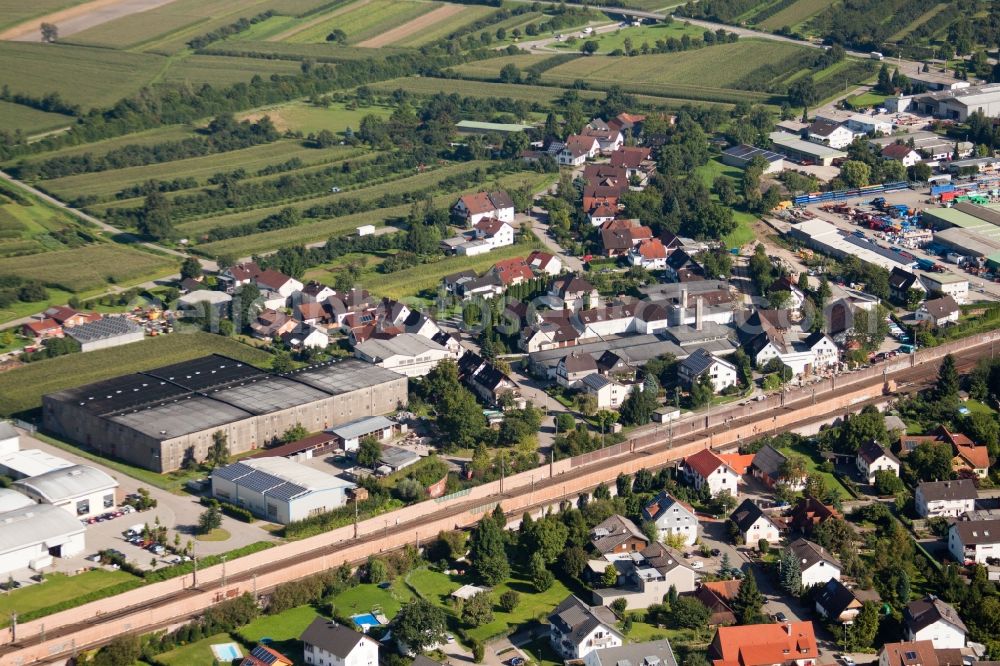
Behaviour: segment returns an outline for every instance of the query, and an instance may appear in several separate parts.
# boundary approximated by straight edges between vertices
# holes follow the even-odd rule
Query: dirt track
[[[270,37],[265,41],[272,42],[279,42],[284,40],[316,25],[346,12],[351,11],[369,4],[372,0],[359,0],[341,7],[332,12],[321,14],[314,19],[303,24],[292,28],[276,35]]]
[[[0,34],[0,40],[41,42],[40,27],[42,23],[54,23],[58,28],[59,37],[68,36],[121,17],[155,8],[169,3],[174,0],[92,0],[92,1],[33,19],[8,29]]]
[[[372,48],[387,46],[402,40],[423,30],[464,10],[464,5],[446,5],[432,11],[386,32],[357,44],[356,46]]]

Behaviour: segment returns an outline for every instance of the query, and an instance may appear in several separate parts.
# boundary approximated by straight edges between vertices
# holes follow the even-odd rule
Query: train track
[[[98,622],[102,624],[114,623],[140,612],[198,595],[220,586],[214,582],[209,585],[192,587],[102,614],[90,621],[62,625],[47,631],[41,639],[36,636],[0,647],[0,657],[45,640],[69,636]],[[461,517],[472,509],[511,498],[526,492],[521,488],[514,492],[505,492],[447,507],[440,512],[412,521],[400,522],[393,526],[340,543],[355,545],[368,544],[373,555],[383,551],[378,545],[389,535],[412,533],[415,528],[449,517]],[[938,361],[930,361],[888,374],[887,378],[896,382],[899,394],[915,392],[934,385]],[[331,555],[330,548],[323,547],[281,559],[253,571],[234,574],[226,579],[228,587],[253,583],[258,575],[282,570],[295,565]],[[703,430],[637,448],[628,456],[640,458],[705,438]],[[960,375],[969,372],[981,358],[992,354],[992,346],[988,343],[953,353]],[[595,472],[595,465],[582,465],[557,476],[540,480],[533,488],[554,487]],[[807,424],[827,419],[845,410],[832,409],[822,415],[816,415],[777,429],[763,429],[756,437],[793,430]],[[886,398],[881,392],[882,378],[851,385],[852,391],[871,387],[873,394],[869,399],[855,404],[852,408],[884,402]],[[92,649],[102,643],[95,643],[83,646],[74,645],[72,650],[50,655],[48,663],[61,663],[81,649]],[[171,622],[141,627],[140,632],[146,633],[199,616],[201,612],[175,617]],[[770,417],[758,416],[734,420],[727,427],[767,422]],[[782,411],[794,411],[808,399],[801,399],[783,406]],[[536,509],[554,504],[551,498],[528,507]],[[575,499],[580,489],[575,489],[560,499]],[[668,463],[650,467],[656,470]],[[602,481],[613,482],[615,478],[610,477]],[[626,457],[618,456],[616,462]]]

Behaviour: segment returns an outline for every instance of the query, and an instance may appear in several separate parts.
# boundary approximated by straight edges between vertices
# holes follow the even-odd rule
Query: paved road
[[[566,270],[576,272],[582,272],[584,268],[583,263],[579,257],[571,256],[553,239],[549,232],[549,227],[547,223],[547,212],[537,206],[533,206],[529,215],[519,216],[523,219],[530,221],[533,232],[538,237],[549,252],[560,258]]]

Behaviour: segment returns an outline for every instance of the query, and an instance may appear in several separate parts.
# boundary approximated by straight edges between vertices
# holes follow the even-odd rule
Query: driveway
[[[517,221],[522,222],[526,221],[530,222],[533,231],[549,252],[558,256],[567,270],[577,272],[583,272],[583,263],[578,257],[568,256],[566,252],[550,235],[547,220],[547,212],[537,206],[533,206],[529,215],[519,215]]]

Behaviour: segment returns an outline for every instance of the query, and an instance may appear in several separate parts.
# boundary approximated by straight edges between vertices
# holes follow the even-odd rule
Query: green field
[[[50,159],[75,156],[91,153],[96,157],[105,155],[109,151],[132,145],[144,146],[165,142],[179,141],[194,136],[194,131],[192,127],[187,125],[173,125],[99,141],[72,146],[53,151],[23,157],[7,163],[29,163],[43,161]]]
[[[32,19],[40,17],[76,5],[81,4],[87,0],[0,0],[0,30],[9,28]]]
[[[66,245],[54,234],[79,231],[88,234],[93,233],[84,229],[68,214],[33,197],[25,195],[28,205],[17,202],[3,195],[14,190],[5,183],[0,183],[0,258],[31,254],[54,250],[66,249]]]
[[[109,106],[123,97],[135,91],[152,80],[164,63],[163,58],[152,55],[78,46],[19,42],[0,42],[0,60],[4,65],[0,70],[0,85],[7,85],[12,92],[40,97],[57,90],[64,100],[88,108]]]
[[[240,639],[248,646],[255,645],[265,638],[270,639],[270,646],[291,659],[296,663],[301,663],[301,644],[298,638],[319,614],[311,605],[305,605],[292,608],[276,615],[263,616],[243,627],[236,632]]]
[[[347,46],[337,46],[327,43],[294,43],[259,41],[226,40],[212,44],[202,50],[206,53],[232,54],[260,59],[267,58],[276,58],[299,61],[312,58],[318,62],[332,62],[351,61],[371,57],[372,53],[363,49]],[[382,47],[378,51],[379,55],[390,55],[405,52],[404,48]]]
[[[737,248],[754,241],[755,235],[752,226],[757,220],[756,216],[750,213],[733,209],[734,219],[737,223],[737,227],[731,233],[720,239],[726,248]],[[710,190],[716,177],[724,176],[734,180],[737,189],[742,178],[742,169],[723,164],[719,158],[713,158],[703,166],[698,168],[697,173]],[[718,201],[718,197],[713,192],[711,196],[714,201]]]
[[[397,614],[403,604],[410,601],[414,597],[401,578],[396,578],[387,590],[373,584],[360,584],[348,589],[334,597],[334,603],[338,613],[347,616],[370,612],[374,609],[381,608],[384,615],[391,619]]]
[[[829,0],[796,0],[794,3],[769,17],[758,25],[767,30],[777,30],[785,26],[793,28],[805,22],[824,9],[830,6]]]
[[[371,0],[367,2],[355,2],[353,7],[347,10],[333,10],[335,15],[326,20],[313,23],[307,28],[283,40],[289,43],[324,43],[328,34],[335,29],[343,30],[351,43],[358,43],[381,34],[435,9],[441,5],[435,2],[419,2],[415,0]]]
[[[100,569],[95,569],[71,576],[59,573],[45,574],[45,582],[24,587],[7,594],[0,595],[0,616],[3,626],[7,625],[11,611],[16,611],[22,615],[59,604],[102,589],[121,584],[141,580],[136,577],[123,571],[111,571]]]
[[[0,101],[0,116],[3,120],[4,129],[9,131],[20,130],[26,135],[34,135],[71,126],[76,122],[75,118],[57,113],[50,113],[27,106],[10,102]]]
[[[211,649],[211,645],[215,644],[235,642],[231,635],[224,633],[220,633],[161,654],[156,656],[156,662],[168,666],[217,666],[217,662]],[[242,654],[246,655],[247,651],[245,646],[241,646]]]
[[[634,49],[640,48],[645,41],[651,47],[655,47],[657,40],[665,40],[672,37],[679,39],[685,34],[692,38],[701,38],[705,32],[704,28],[676,20],[669,24],[660,24],[623,28],[614,32],[606,33],[591,38],[579,39],[573,44],[561,43],[553,45],[559,48],[564,48],[577,51],[584,41],[597,41],[599,48],[598,53],[608,53],[617,49],[624,49],[624,42],[626,38],[631,39]]]
[[[315,133],[325,129],[341,135],[349,127],[356,131],[359,127],[363,118],[368,115],[387,117],[392,114],[392,109],[385,106],[358,106],[354,108],[348,108],[342,103],[331,103],[328,107],[314,105],[307,102],[293,102],[289,103],[257,109],[251,113],[239,116],[238,119],[256,119],[263,115],[268,115],[279,131],[289,130],[301,132],[304,134]]]
[[[121,284],[142,279],[152,279],[176,272],[179,260],[175,257],[170,258],[118,244],[100,243],[77,248],[0,259],[0,274],[16,275],[26,279],[35,280],[67,291],[84,292],[109,284]]]
[[[194,55],[186,58],[175,60],[160,79],[164,82],[187,82],[195,84],[207,83],[214,86],[227,86],[237,83],[249,82],[255,75],[267,79],[274,74],[283,75],[296,75],[301,73],[301,68],[298,62],[283,60],[272,60],[206,55]]]
[[[913,31],[933,18],[947,7],[948,3],[941,2],[930,9],[907,25],[902,28],[890,37],[888,41],[895,42],[901,40]]]
[[[169,180],[179,176],[195,178],[202,182],[216,173],[231,171],[243,167],[250,175],[267,166],[279,164],[298,156],[306,165],[331,162],[357,153],[354,148],[342,146],[321,149],[304,147],[299,140],[289,139],[232,151],[174,161],[100,172],[73,175],[44,182],[44,189],[52,194],[68,199],[83,196],[110,196],[125,187],[151,180]]]
[[[426,29],[397,42],[396,46],[409,47],[419,47],[445,38],[454,32],[480,19],[493,15],[497,10],[491,7],[479,6],[465,6],[460,12],[434,24]],[[496,27],[491,24],[490,28],[495,31]]]
[[[452,68],[464,77],[474,78],[497,79],[503,67],[510,64],[519,68],[522,72],[530,67],[537,65],[552,57],[550,54],[521,54],[471,62]]]
[[[216,353],[227,355],[242,361],[264,367],[270,364],[270,355],[229,338],[202,332],[183,333],[180,332],[114,348],[68,355],[32,363],[0,374],[0,414],[7,416],[40,407],[42,395],[130,373],[143,371]]]

